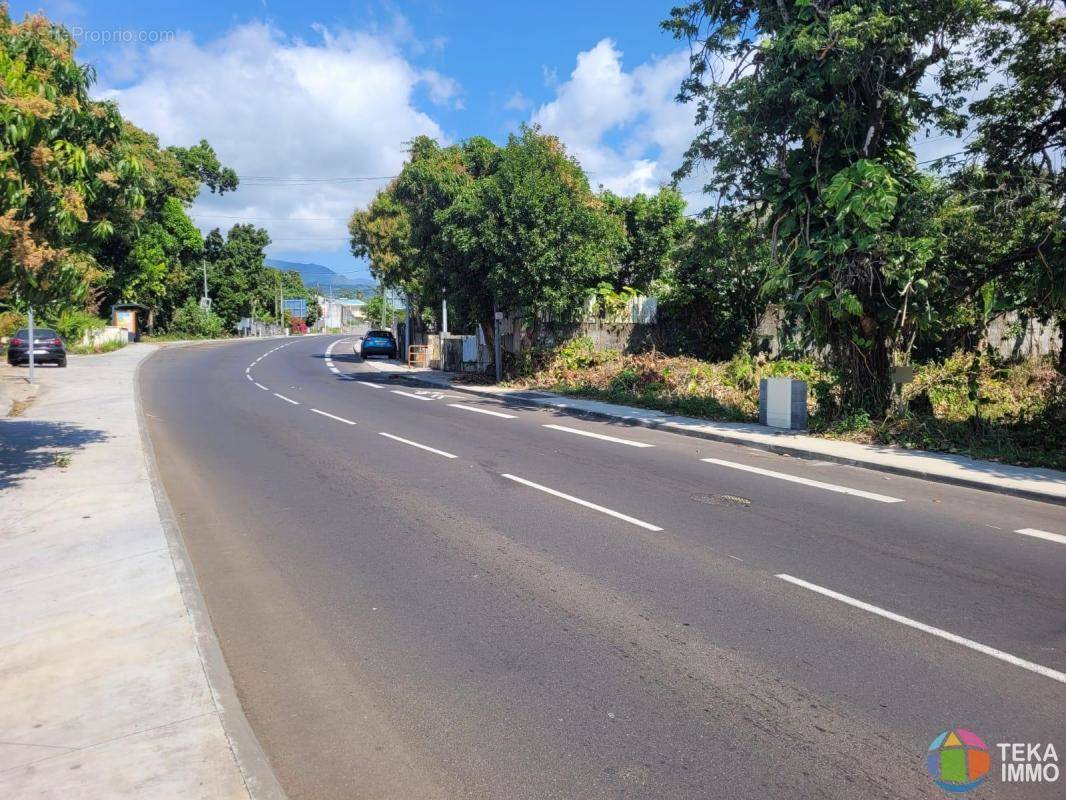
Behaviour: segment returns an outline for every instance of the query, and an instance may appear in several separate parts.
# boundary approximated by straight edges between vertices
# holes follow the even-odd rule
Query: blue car
[[[374,355],[382,355],[394,360],[397,355],[397,343],[391,331],[383,330],[371,330],[362,339],[358,353],[364,358]]]

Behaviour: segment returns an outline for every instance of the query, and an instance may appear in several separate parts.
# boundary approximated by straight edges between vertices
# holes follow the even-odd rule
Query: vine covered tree
[[[844,402],[848,407],[880,416],[890,398],[890,353],[913,323],[929,316],[929,282],[925,274],[936,244],[910,139],[920,127],[958,134],[965,126],[963,93],[979,78],[967,52],[971,36],[990,11],[985,0],[885,0],[861,3],[830,0],[701,0],[674,9],[663,27],[693,44],[690,75],[682,84],[679,99],[696,101],[699,130],[677,175],[688,176],[701,161],[714,165],[708,188],[764,219],[775,252],[768,290],[795,298],[817,343],[826,345],[844,380]]]

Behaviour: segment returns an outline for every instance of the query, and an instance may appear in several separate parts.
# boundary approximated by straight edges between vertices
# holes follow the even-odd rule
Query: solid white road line
[[[786,574],[776,574],[777,578],[860,609],[957,644],[1060,682],[1066,684],[1066,673],[1061,672],[1017,657],[1005,652],[892,612],[834,591]]]
[[[453,403],[448,406],[454,408],[501,418],[512,419],[517,417],[514,415],[480,408],[473,406],[457,403]]]
[[[592,432],[555,424],[544,424],[542,427],[583,436],[639,448],[647,448],[654,447],[654,445]]]
[[[1024,528],[1013,531],[1016,533],[1055,542],[1066,544],[1066,535],[1058,534],[1031,528]]]
[[[414,447],[440,455],[450,459],[458,458],[457,456],[438,449],[434,448],[406,439],[384,432],[379,432],[379,435]]]
[[[355,425],[358,423],[314,408],[309,409],[313,412],[328,418],[350,425]]]
[[[262,383],[255,382],[255,385],[261,389],[265,391],[269,391],[269,388],[261,384]]]
[[[392,393],[404,396],[415,399],[430,401],[434,398],[427,396],[419,395],[399,390],[392,390]]]
[[[814,480],[714,458],[705,458],[701,461],[796,483],[833,492],[849,495],[884,503],[892,503],[905,502],[902,499]]]
[[[652,531],[662,531],[662,528],[607,508],[555,490],[511,474],[502,474],[502,477],[568,501]]]
[[[301,404],[299,402],[291,399],[281,394],[274,392],[273,395],[291,404],[297,405]]]

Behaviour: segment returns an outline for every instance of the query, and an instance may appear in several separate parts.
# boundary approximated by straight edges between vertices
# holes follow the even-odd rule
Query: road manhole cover
[[[749,499],[733,495],[722,495],[699,493],[691,495],[692,500],[701,503],[718,506],[722,506],[751,507],[751,502]]]

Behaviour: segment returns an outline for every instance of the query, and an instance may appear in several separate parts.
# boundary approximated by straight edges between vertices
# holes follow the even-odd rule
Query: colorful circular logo
[[[984,741],[970,730],[957,728],[939,734],[930,745],[927,760],[927,766],[937,785],[949,792],[960,793],[971,790],[981,785],[987,778],[991,765],[990,755]]]

